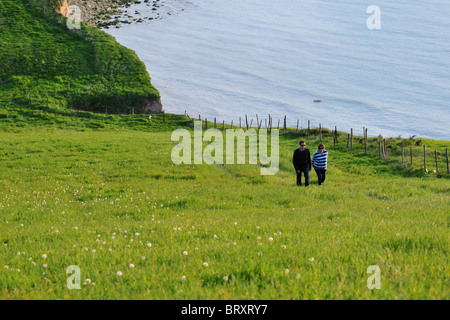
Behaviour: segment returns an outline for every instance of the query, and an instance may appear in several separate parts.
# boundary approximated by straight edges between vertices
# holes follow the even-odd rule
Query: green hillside
[[[58,1],[1,0],[0,5],[0,106],[24,106],[29,109],[56,108],[67,108],[106,113],[130,113],[133,106],[137,113],[142,113],[147,103],[160,97],[158,91],[153,87],[145,66],[134,52],[118,44],[113,37],[94,27],[82,24],[81,30],[69,30],[66,25],[66,19],[55,13]]]
[[[291,156],[300,139],[305,139],[312,151],[319,142],[317,132],[280,135],[280,169],[275,176],[260,176],[260,165],[203,165],[172,164],[171,153],[176,143],[170,140],[174,128],[186,128],[192,133],[192,123],[185,117],[172,115],[129,118],[128,126],[134,130],[124,129],[125,117],[118,115],[104,116],[103,120],[59,115],[72,129],[62,129],[55,125],[28,125],[22,128],[1,121],[0,155],[0,299],[449,299],[448,280],[448,223],[450,203],[450,182],[448,173],[439,178],[434,174],[403,170],[391,162],[378,159],[372,154],[366,154],[359,143],[349,152],[343,139],[335,146],[329,133],[322,138],[330,154],[328,176],[324,186],[318,188],[316,174],[311,172],[311,187],[296,187]],[[73,264],[81,269],[81,290],[69,290],[66,285],[69,275],[66,271]],[[369,290],[367,267],[377,265],[381,273],[381,289]],[[449,142],[425,140],[429,147],[437,148]],[[105,121],[105,128],[93,129],[85,124]]]
[[[349,147],[346,132],[338,132],[336,145],[331,131],[324,128],[321,138],[317,128],[310,130],[288,128],[287,134],[280,134],[280,160],[278,174],[262,177],[259,164],[174,164],[171,155],[176,143],[171,139],[174,129],[185,129],[193,136],[193,122],[186,116],[167,114],[148,115],[140,114],[146,101],[159,98],[143,65],[133,52],[117,44],[112,37],[95,28],[84,25],[81,30],[71,31],[65,27],[65,19],[52,13],[56,1],[17,1],[1,0],[0,8],[0,299],[233,299],[449,299],[449,253],[450,177],[446,165],[446,151],[450,142],[416,138],[386,138],[386,157],[380,157],[378,137],[369,137],[366,151],[363,138],[356,136]],[[313,152],[322,141],[329,153],[327,179],[322,187],[318,188],[316,174],[311,171],[311,186],[297,187],[291,156],[302,138]],[[380,268],[381,289],[368,289],[367,282],[371,265]],[[81,285],[79,290],[68,289],[69,266],[79,266]],[[131,115],[129,108],[135,106],[137,114]]]

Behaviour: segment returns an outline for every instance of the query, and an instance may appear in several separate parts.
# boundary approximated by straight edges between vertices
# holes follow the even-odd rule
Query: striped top
[[[327,162],[328,154],[327,150],[324,150],[322,154],[317,151],[313,154],[312,163],[313,167],[317,169],[323,170],[327,170]]]

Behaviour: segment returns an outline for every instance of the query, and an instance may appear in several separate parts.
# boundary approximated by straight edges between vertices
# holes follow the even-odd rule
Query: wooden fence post
[[[223,119],[223,124],[222,131],[226,130],[225,129],[225,122]]]
[[[319,123],[319,139],[321,142],[322,138],[322,125],[323,124]]]
[[[382,148],[382,137],[383,136],[379,135],[379,157],[381,160]]]
[[[449,160],[448,148],[446,148],[446,153],[447,167],[447,173],[449,173],[450,175],[450,171]]]
[[[246,125],[247,131],[249,126],[248,123],[247,115],[245,115]]]
[[[386,139],[383,139],[384,146],[383,148],[384,160],[387,160],[387,152]]]
[[[404,140],[402,140],[402,148],[401,146],[402,150],[402,164],[404,164]]]
[[[351,134],[348,134],[347,145],[347,149],[349,149],[350,135]]]
[[[257,113],[256,116],[256,120],[258,127],[259,130],[259,119]]]
[[[163,120],[165,123],[165,111],[163,111]]]
[[[426,146],[425,144],[423,150],[424,148],[424,168],[425,172],[427,172],[426,159]]]
[[[338,142],[338,137],[337,126],[335,126],[335,135],[336,145]]]
[[[365,153],[367,153],[368,147],[368,135],[367,137],[368,133],[368,129],[366,127],[365,130]]]
[[[239,117],[239,128],[241,128],[241,117]]]
[[[353,128],[351,128],[351,140],[350,138],[351,142],[350,140],[351,151],[353,148]]]
[[[310,136],[310,120],[308,120],[308,130],[307,135],[309,139]]]
[[[284,116],[284,123],[283,130],[283,134],[286,134],[287,133],[286,120],[286,116]]]
[[[216,116],[214,119],[214,128],[216,129],[217,128],[216,121]]]
[[[435,150],[435,155],[436,169],[436,174],[437,176],[439,172],[438,165],[438,161],[437,150]]]
[[[205,130],[209,129],[208,128],[207,118],[205,118]]]
[[[296,133],[298,134],[299,126],[299,118],[297,121]]]

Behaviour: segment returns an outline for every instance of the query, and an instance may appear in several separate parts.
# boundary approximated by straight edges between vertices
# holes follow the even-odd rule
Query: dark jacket
[[[302,152],[299,148],[294,151],[293,158],[293,164],[294,166],[296,171],[303,169],[307,167],[311,170],[311,158],[309,149],[305,148],[304,152],[303,150]]]

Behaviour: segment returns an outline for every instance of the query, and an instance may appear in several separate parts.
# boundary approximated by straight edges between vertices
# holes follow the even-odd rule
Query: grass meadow
[[[280,135],[280,168],[275,176],[261,176],[259,165],[174,165],[170,153],[177,143],[170,140],[174,128],[192,128],[192,124],[182,116],[158,115],[149,120],[147,116],[91,115],[87,117],[70,118],[60,114],[47,115],[53,121],[29,121],[37,112],[12,121],[10,111],[0,121],[0,299],[421,299],[450,299],[448,260],[450,197],[449,174],[423,173],[419,166],[402,169],[393,156],[388,162],[377,158],[375,153],[364,154],[361,144],[355,144],[354,151],[348,151],[344,140],[335,146],[329,134],[322,138],[329,152],[329,168],[324,186],[318,188],[316,174],[311,171],[311,184],[308,188],[296,186],[291,156],[300,139],[305,139],[311,151],[315,151],[319,142],[316,135],[306,138],[304,133]],[[69,276],[66,271],[73,264],[81,270],[81,290],[69,290],[66,284]],[[381,273],[381,289],[369,290],[367,267],[377,265]],[[422,141],[439,150],[449,145],[448,141]]]

